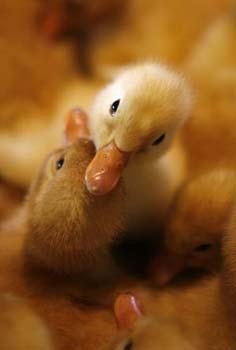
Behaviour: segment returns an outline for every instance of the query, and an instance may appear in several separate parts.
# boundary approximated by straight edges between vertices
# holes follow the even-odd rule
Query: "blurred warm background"
[[[21,201],[36,169],[44,154],[53,147],[60,144],[61,132],[67,111],[75,106],[80,106],[89,111],[91,101],[98,90],[124,65],[147,59],[162,61],[181,71],[191,80],[198,97],[192,121],[186,128],[183,140],[188,146],[190,154],[197,151],[200,159],[204,158],[206,167],[212,157],[212,152],[207,153],[205,141],[211,140],[216,153],[220,151],[228,155],[229,160],[233,160],[232,143],[225,143],[222,150],[217,149],[218,137],[224,137],[236,143],[236,133],[231,125],[236,109],[236,66],[236,4],[229,0],[20,0],[0,0],[0,74],[1,78],[0,99],[0,221],[12,214]],[[193,172],[198,170],[198,156],[192,166]]]

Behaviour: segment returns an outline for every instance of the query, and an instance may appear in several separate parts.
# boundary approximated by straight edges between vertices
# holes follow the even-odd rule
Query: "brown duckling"
[[[86,189],[83,176],[89,163],[95,154],[95,148],[91,141],[82,139],[75,141],[78,137],[77,132],[82,132],[77,123],[77,114],[83,112],[76,110],[71,113],[66,124],[65,135],[66,146],[53,152],[47,158],[32,185],[27,202],[27,220],[28,232],[26,238],[26,250],[29,257],[41,266],[43,265],[49,269],[60,273],[75,274],[81,273],[85,276],[92,276],[99,280],[105,275],[112,275],[114,264],[108,250],[109,244],[121,233],[124,226],[124,211],[125,205],[123,189],[120,182],[117,190],[106,196],[102,196],[97,201]]]
[[[84,181],[85,170],[96,152],[92,142],[87,140],[75,141],[76,135],[73,129],[73,123],[70,119],[70,127],[66,127],[66,145],[52,153],[47,157],[33,183],[26,202],[17,216],[3,226],[0,235],[0,291],[15,294],[25,298],[30,307],[41,317],[52,333],[52,337],[57,349],[94,349],[95,345],[97,349],[103,349],[103,344],[107,342],[115,328],[111,312],[107,306],[107,297],[100,291],[110,283],[118,276],[119,271],[112,259],[109,249],[111,243],[121,234],[124,223],[124,212],[125,198],[121,182],[110,194],[96,198],[87,191]]]

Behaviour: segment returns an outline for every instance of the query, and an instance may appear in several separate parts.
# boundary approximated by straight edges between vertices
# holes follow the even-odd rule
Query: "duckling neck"
[[[164,223],[171,202],[177,190],[184,180],[186,175],[185,160],[184,154],[180,145],[176,142],[174,146],[162,156],[157,158],[153,157],[153,152],[145,152],[136,154],[130,162],[125,171],[124,175],[127,191],[127,199],[129,224],[137,223],[137,219],[143,221],[150,220],[154,220],[155,225],[160,226]]]

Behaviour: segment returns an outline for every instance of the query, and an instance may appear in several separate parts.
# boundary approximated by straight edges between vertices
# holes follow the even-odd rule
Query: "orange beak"
[[[86,172],[85,179],[87,188],[89,192],[95,195],[104,195],[112,191],[118,183],[121,176],[123,170],[127,164],[131,154],[130,152],[124,152],[118,149],[118,148],[113,140],[111,143],[101,148],[96,154],[94,158],[88,167]]]

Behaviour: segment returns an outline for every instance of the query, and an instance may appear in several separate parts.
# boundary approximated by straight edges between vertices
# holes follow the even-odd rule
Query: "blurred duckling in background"
[[[77,2],[72,0],[56,0],[44,1],[32,0],[12,1],[2,0],[0,6],[0,30],[1,34],[0,49],[5,54],[1,56],[0,65],[0,72],[2,83],[0,91],[0,156],[2,160],[0,171],[2,177],[23,187],[29,186],[35,173],[43,158],[51,149],[60,145],[60,135],[63,127],[64,117],[68,110],[79,104],[87,109],[102,83],[94,77],[88,77],[84,75],[84,70],[89,70],[89,59],[88,44],[92,29],[97,33],[97,26],[104,26],[104,16],[110,19],[118,16],[117,3],[121,4],[123,0],[114,0],[110,1],[102,0]],[[56,38],[65,40],[48,40],[54,36],[48,33],[53,30]],[[86,18],[90,24],[86,27]],[[59,26],[55,29],[55,20]],[[54,21],[53,25],[48,23]],[[50,25],[54,27],[50,29]]]
[[[222,237],[232,209],[236,202],[236,170],[224,169],[215,170],[197,177],[183,185],[179,191],[171,207],[164,233],[164,248],[159,257],[155,258],[150,267],[151,278],[159,285],[164,285],[169,282],[179,273],[191,268],[201,269],[205,271],[212,272],[218,271],[221,266],[222,258],[221,253]]]
[[[55,350],[48,330],[42,321],[30,308],[22,299],[10,294],[0,294],[0,307],[1,309],[0,322],[1,349],[4,350]]]
[[[162,223],[174,195],[185,175],[184,156],[181,147],[173,142],[177,133],[189,116],[192,104],[192,99],[189,86],[181,75],[172,71],[163,65],[155,63],[144,63],[126,68],[110,85],[108,85],[98,94],[93,104],[89,118],[89,127],[98,152],[86,171],[86,182],[88,190],[95,195],[102,195],[110,191],[116,186],[123,171],[127,190],[129,221],[135,223],[145,217],[155,217],[155,223]]]
[[[182,130],[181,135],[181,140],[186,151],[187,163],[189,164],[188,171],[191,177],[209,171],[214,167],[235,166],[236,157],[233,151],[236,145],[236,131],[234,127],[235,121],[236,99],[236,3],[232,0],[232,6],[225,15],[214,21],[193,50],[186,62],[184,70],[186,75],[193,84],[196,94],[196,102],[194,108],[192,118],[186,124]]]
[[[215,0],[213,7],[211,0],[201,0],[197,2],[185,0],[177,1],[179,0],[145,0],[131,0],[126,1],[127,7],[118,30],[114,31],[107,37],[105,41],[97,40],[97,45],[92,54],[94,65],[98,73],[106,72],[108,67],[121,66],[136,62],[138,60],[146,60],[151,58],[158,59],[176,67],[182,65],[185,61],[193,46],[210,23],[225,12],[228,6],[228,0]]]
[[[222,252],[223,250],[222,270],[218,273],[190,284],[170,286],[161,290],[143,291],[139,290],[134,293],[139,295],[138,299],[132,294],[121,295],[116,299],[114,311],[120,333],[119,334],[111,349],[121,350],[172,349],[190,349],[217,350],[234,349],[236,344],[235,328],[236,322],[236,313],[235,309],[236,297],[236,277],[235,273],[236,269],[235,255],[236,239],[236,208],[234,208],[225,227],[223,235]],[[139,300],[141,300],[145,303],[146,315],[144,315],[143,307]]]
[[[174,350],[178,349],[185,350],[193,350],[197,348],[192,346],[184,332],[184,328],[180,326],[180,323],[168,317],[148,316],[143,312],[143,307],[139,303],[138,299],[133,295],[129,293],[118,295],[115,301],[114,308],[114,312],[116,320],[118,326],[119,334],[111,347],[111,350],[155,350],[159,349]]]
[[[236,4],[235,0],[231,0],[227,10],[223,15],[211,23],[208,28],[202,36],[201,39],[195,46],[188,57],[185,65],[186,67],[195,79],[201,81],[203,78],[206,86],[210,85],[213,86],[214,82],[209,77],[210,73],[211,78],[224,80],[224,74],[226,79],[230,79],[230,75],[228,74],[231,69],[236,70],[236,45],[235,41],[236,31]],[[221,86],[215,86],[216,90]],[[235,79],[235,75],[231,78]]]

